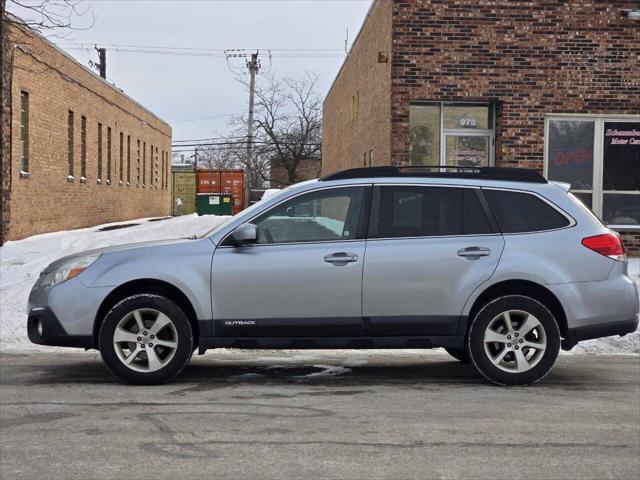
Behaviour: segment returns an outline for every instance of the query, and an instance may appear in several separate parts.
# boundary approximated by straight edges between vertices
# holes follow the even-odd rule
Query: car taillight
[[[619,236],[612,233],[609,233],[585,238],[581,242],[586,247],[602,255],[607,256],[615,260],[622,261],[626,261],[627,259],[624,247]]]

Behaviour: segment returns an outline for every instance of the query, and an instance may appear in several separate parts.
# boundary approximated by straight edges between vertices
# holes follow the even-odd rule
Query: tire
[[[480,374],[491,382],[500,385],[530,385],[540,382],[550,371],[558,357],[561,341],[558,324],[552,313],[543,304],[532,298],[521,295],[508,295],[490,301],[478,312],[471,324],[467,341],[471,361]]]
[[[155,294],[139,294],[125,298],[115,305],[106,315],[99,331],[99,347],[102,358],[110,372],[120,379],[128,383],[142,385],[149,385],[165,383],[179,375],[190,360],[193,350],[194,341],[191,325],[187,316],[175,302],[163,296]]]
[[[458,349],[452,348],[445,348],[446,351],[453,357],[457,360],[463,363],[469,363],[470,361],[468,354],[465,348]]]

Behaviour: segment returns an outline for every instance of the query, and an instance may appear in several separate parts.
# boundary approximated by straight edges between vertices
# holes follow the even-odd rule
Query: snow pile
[[[193,215],[150,221],[156,219],[142,219],[97,226],[84,229],[39,235],[18,241],[8,242],[0,248],[0,350],[35,350],[44,348],[32,344],[28,341],[26,331],[26,305],[29,292],[41,271],[50,263],[63,256],[91,249],[131,243],[186,237],[203,234],[226,220],[229,217],[209,216]],[[605,353],[640,353],[640,333],[636,332],[623,338],[613,337],[585,342],[578,345],[572,352]],[[640,258],[630,259],[629,269],[633,278],[640,284]],[[330,231],[334,225],[329,220],[324,227]],[[401,351],[397,351],[394,355],[402,355]],[[340,371],[324,373],[340,374]],[[124,229],[117,226],[130,225]],[[51,351],[51,347],[44,347],[47,351]]]
[[[229,218],[221,216],[199,216],[193,215],[163,219],[140,219],[114,223],[76,230],[51,233],[33,236],[23,240],[6,242],[0,249],[0,349],[41,349],[27,340],[26,325],[26,306],[29,293],[39,274],[47,265],[61,257],[87,250],[124,244],[186,237],[203,234]],[[111,228],[133,224],[125,228]]]

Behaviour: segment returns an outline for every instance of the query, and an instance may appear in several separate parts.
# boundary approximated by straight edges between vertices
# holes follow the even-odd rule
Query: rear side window
[[[532,194],[508,191],[484,189],[483,190],[497,221],[502,233],[514,233],[533,232],[563,228],[570,224],[569,220],[563,215],[544,201]]]
[[[411,186],[380,186],[379,213],[376,232],[374,227],[373,236],[380,238],[415,237],[484,234],[493,233],[474,190],[466,188],[431,187]]]

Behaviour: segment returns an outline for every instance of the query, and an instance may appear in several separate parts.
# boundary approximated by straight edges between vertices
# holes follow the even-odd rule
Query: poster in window
[[[589,120],[581,121],[575,120],[551,120],[549,124],[548,149],[548,179],[570,183],[573,190],[591,190],[593,177],[595,121]]]
[[[635,191],[640,190],[640,122],[605,122],[604,127],[603,166],[603,190],[608,191]]]

